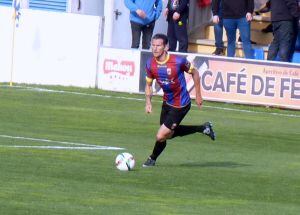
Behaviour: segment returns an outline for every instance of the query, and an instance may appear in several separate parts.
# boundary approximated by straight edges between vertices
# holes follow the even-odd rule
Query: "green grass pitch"
[[[214,142],[204,135],[196,134],[168,141],[167,147],[153,168],[140,167],[152,150],[159,120],[161,97],[153,97],[154,113],[147,116],[144,112],[144,96],[107,92],[98,90],[66,87],[32,86],[7,87],[2,84],[0,91],[0,213],[5,215],[64,214],[151,214],[155,215],[200,214],[233,214],[244,215],[289,214],[293,215],[300,214],[300,112],[239,105],[206,102],[200,111],[194,105],[182,124],[198,124],[212,120],[218,139]],[[136,160],[136,168],[129,172],[120,172],[114,165],[115,156],[124,151],[132,153]],[[49,149],[33,148],[43,146],[78,147],[70,143],[78,143],[126,148],[120,151],[110,150]],[[37,90],[37,87],[49,89],[53,91]],[[10,146],[21,146],[30,148],[14,148]],[[41,140],[51,140],[59,142],[46,142]]]

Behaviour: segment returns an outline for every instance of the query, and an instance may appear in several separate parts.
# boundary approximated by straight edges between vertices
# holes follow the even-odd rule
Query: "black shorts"
[[[190,109],[191,105],[191,103],[181,108],[176,108],[167,104],[165,103],[167,102],[163,102],[162,107],[160,119],[160,125],[164,124],[166,127],[172,130],[174,130],[181,122]]]

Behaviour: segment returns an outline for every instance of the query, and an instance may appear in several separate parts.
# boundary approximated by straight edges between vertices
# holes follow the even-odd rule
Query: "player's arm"
[[[192,76],[194,83],[194,87],[196,94],[195,100],[198,107],[201,108],[203,101],[201,93],[201,91],[200,76],[198,70],[194,67],[193,63],[190,63],[194,60],[187,60],[185,57],[182,63],[182,67],[181,67],[183,70],[184,71],[192,75]]]
[[[203,101],[201,93],[201,86],[199,73],[197,69],[196,68],[192,68],[192,72],[191,72],[194,83],[195,93],[196,91],[196,96],[195,100],[198,107],[201,108],[202,106]]]
[[[148,78],[146,78],[145,94],[145,98],[146,102],[145,107],[145,112],[147,113],[151,113],[152,111],[152,101],[151,103],[152,95],[152,80],[151,80]]]

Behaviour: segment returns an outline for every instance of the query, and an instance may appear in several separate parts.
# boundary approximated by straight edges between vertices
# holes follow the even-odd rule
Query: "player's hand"
[[[152,104],[150,103],[151,104],[146,104],[145,108],[145,112],[149,114],[150,113],[152,113]]]
[[[167,17],[169,12],[168,8],[167,7],[164,11],[164,16]]]
[[[147,18],[146,17],[146,14],[143,10],[139,9],[137,9],[136,12],[139,17],[143,19]]]
[[[214,24],[218,24],[220,20],[219,21],[219,17],[220,16],[216,15],[214,16],[213,17],[213,22]]]
[[[253,18],[252,14],[248,12],[246,15],[246,18],[248,22],[251,22]]]
[[[179,19],[180,18],[180,14],[177,12],[176,11],[173,15],[173,20],[175,21]]]
[[[195,100],[197,105],[199,109],[202,108],[203,100],[201,96],[196,96],[196,99]]]

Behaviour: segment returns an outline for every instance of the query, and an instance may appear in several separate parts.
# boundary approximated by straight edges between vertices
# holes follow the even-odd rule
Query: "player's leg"
[[[173,138],[179,136],[185,136],[196,133],[201,133],[205,134],[211,138],[213,140],[215,140],[215,134],[213,130],[212,125],[210,122],[207,122],[201,125],[180,125],[181,122],[189,111],[190,109],[190,105],[187,106],[180,109],[175,109],[169,114],[172,115],[173,113],[173,121],[176,121],[177,125],[173,128],[171,129],[174,131],[172,136],[169,138]]]
[[[202,133],[207,135],[213,140],[215,140],[215,135],[210,122],[207,122],[201,125],[180,125],[181,122],[189,111],[191,106],[190,104],[182,108],[175,108],[164,103],[161,114],[161,120],[160,122],[161,126],[158,131],[156,137],[156,141],[159,142],[163,142],[167,140],[173,138],[177,136],[184,136],[189,135],[195,133]]]
[[[180,125],[174,130],[174,134],[173,134],[172,138],[174,138],[178,136],[184,136],[196,133],[202,133],[208,136],[213,140],[215,140],[215,133],[212,127],[212,123],[210,122],[206,122],[206,123],[196,126],[198,125]]]
[[[160,125],[161,125],[156,135],[156,140],[152,153],[143,165],[143,167],[149,167],[154,166],[157,158],[162,152],[165,148],[167,144],[166,140],[167,138],[168,137],[172,135],[173,134],[169,134],[170,130],[171,132],[173,131],[169,129],[163,124],[167,117],[170,111],[170,106],[166,105],[165,101],[162,105],[161,113],[160,118]]]

